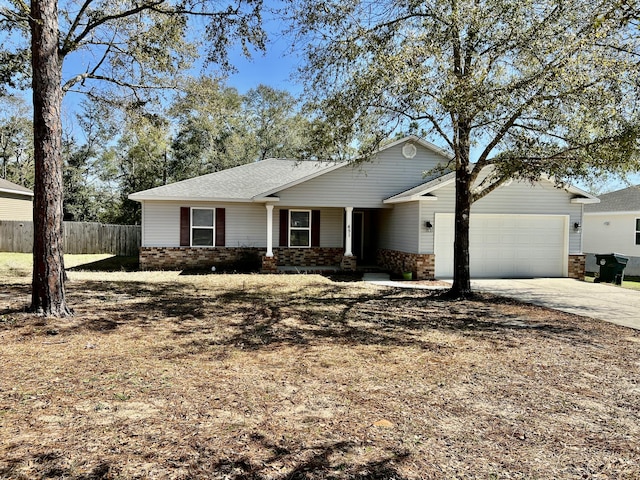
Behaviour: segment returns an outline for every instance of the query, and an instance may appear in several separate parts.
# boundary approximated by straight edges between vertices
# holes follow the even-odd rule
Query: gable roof
[[[275,193],[307,181],[334,170],[350,164],[348,161],[342,162],[300,161],[287,159],[270,159],[248,164],[131,194],[128,198],[135,201],[154,200],[195,201],[259,202],[278,201],[278,197],[270,196]],[[451,159],[452,155],[439,147],[414,135],[410,135],[390,143],[380,148],[376,154],[407,142],[413,142],[447,159]]]
[[[640,212],[640,184],[623,189],[600,195],[600,204],[589,205],[585,207],[585,213],[614,212]]]
[[[28,196],[33,197],[34,195],[32,191],[27,188],[4,179],[0,179],[0,192],[10,193],[15,194]]]
[[[389,198],[385,199],[382,203],[390,204],[397,203],[401,203],[419,200],[438,200],[433,192],[443,187],[455,182],[455,172],[450,172],[443,175],[432,177],[426,182],[411,189]],[[567,185],[562,187],[565,191],[576,196],[571,199],[571,203],[595,204],[599,202],[598,198],[579,188],[571,185]],[[552,179],[542,174],[541,179],[554,183]],[[493,168],[493,165],[487,165],[484,170]]]
[[[455,172],[449,172],[449,173],[432,178],[426,182],[413,188],[384,200],[383,203],[389,204],[396,203],[401,203],[423,199],[438,199],[430,193],[455,181]]]
[[[267,159],[262,161],[243,165],[213,173],[131,194],[129,198],[136,201],[149,200],[208,201],[216,201],[239,202],[267,200],[278,201],[277,197],[266,197],[271,193],[334,169],[343,165],[330,162],[302,161],[279,159]]]
[[[429,150],[450,160],[455,156],[446,150],[442,148],[415,135],[409,135],[392,142],[381,147],[376,153],[392,148],[400,144],[408,142],[412,142],[417,144]]]

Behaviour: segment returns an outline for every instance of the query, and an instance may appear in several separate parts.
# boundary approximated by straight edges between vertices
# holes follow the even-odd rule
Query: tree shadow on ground
[[[563,323],[528,318],[526,311],[514,307],[523,306],[516,301],[487,294],[478,294],[467,300],[450,300],[433,291],[387,288],[364,290],[338,284],[308,283],[283,293],[267,284],[233,287],[203,288],[197,285],[174,282],[153,283],[122,281],[117,282],[79,281],[69,285],[70,304],[81,305],[87,301],[87,307],[78,307],[79,317],[86,313],[86,319],[61,326],[66,334],[78,329],[87,329],[104,333],[114,332],[121,326],[148,326],[166,322],[185,352],[197,352],[213,346],[240,346],[244,349],[255,350],[285,345],[301,346],[326,342],[331,344],[414,346],[430,350],[443,348],[426,340],[424,332],[436,330],[459,333],[463,335],[498,339],[506,332],[524,332],[528,334],[561,337],[574,343],[592,343],[595,335],[578,322]],[[542,307],[527,306],[529,309],[546,310]]]
[[[358,459],[356,449],[363,446],[351,441],[326,442],[315,445],[302,445],[291,442],[286,445],[271,441],[259,434],[252,434],[249,441],[254,455],[246,453],[232,455],[209,448],[205,439],[191,439],[182,446],[179,458],[159,458],[152,452],[147,452],[138,460],[148,466],[152,465],[155,471],[162,471],[167,478],[192,479],[259,480],[310,480],[314,479],[333,480],[403,480],[407,478],[397,471],[402,462],[411,457],[407,452],[384,451],[383,457],[365,461],[344,461],[346,456],[352,459]],[[107,480],[126,477],[125,465],[103,460],[95,466],[88,465],[85,469],[78,465],[70,466],[68,454],[57,450],[50,450],[22,458],[5,459],[0,466],[0,478],[42,478],[63,478],[71,480]],[[29,465],[30,473],[25,476],[24,465]],[[128,460],[135,462],[137,457],[133,456]]]
[[[270,479],[305,480],[310,479],[337,480],[343,479],[358,480],[402,480],[406,478],[400,474],[397,466],[410,456],[405,452],[386,452],[384,459],[371,460],[355,464],[346,463],[341,460],[346,455],[353,456],[355,450],[359,445],[350,441],[341,441],[311,446],[283,445],[270,441],[261,435],[255,433],[251,438],[260,450],[269,452],[270,456],[257,462],[247,457],[218,459],[218,452],[213,452],[201,444],[195,447],[198,452],[198,460],[190,465],[190,470],[199,478],[207,478],[212,475],[215,479],[220,475],[231,480],[263,480]],[[282,472],[278,474],[272,474],[278,470]]]
[[[242,344],[244,349],[259,349],[275,345],[289,344],[302,345],[321,342],[328,342],[352,345],[377,345],[418,346],[424,349],[439,349],[440,345],[434,345],[423,340],[423,333],[428,330],[455,331],[465,335],[478,336],[498,336],[503,332],[527,331],[539,334],[571,336],[574,340],[589,341],[581,330],[572,325],[561,325],[556,323],[533,321],[519,314],[507,314],[495,304],[518,306],[517,302],[489,296],[477,296],[474,300],[456,301],[444,299],[436,293],[401,289],[387,289],[355,296],[347,295],[338,287],[328,290],[324,296],[309,297],[293,295],[283,299],[272,298],[267,302],[263,294],[254,292],[228,292],[221,295],[227,314],[231,312],[240,319],[234,324],[235,334],[227,337],[220,343],[231,345]]]
[[[14,479],[40,478],[45,479],[94,480],[111,480],[119,477],[115,473],[115,468],[104,461],[95,466],[90,468],[88,472],[80,474],[73,474],[76,469],[68,466],[64,454],[56,450],[51,450],[46,452],[35,454],[29,458],[13,458],[9,460],[5,459],[0,465],[0,478]],[[29,465],[31,471],[27,473],[24,468],[25,465]]]
[[[139,260],[137,256],[115,256],[104,259],[65,269],[68,271],[81,271],[104,272],[116,272],[125,271],[130,272],[139,270]]]

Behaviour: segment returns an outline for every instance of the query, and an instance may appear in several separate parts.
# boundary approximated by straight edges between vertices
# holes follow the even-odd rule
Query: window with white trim
[[[214,246],[215,238],[215,209],[200,208],[192,207],[191,210],[191,246]]]
[[[635,221],[635,245],[640,245],[640,218],[636,218]]]
[[[311,210],[289,210],[289,247],[311,247]]]

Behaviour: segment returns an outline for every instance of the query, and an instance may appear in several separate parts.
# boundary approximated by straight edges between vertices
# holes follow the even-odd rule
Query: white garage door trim
[[[470,273],[473,278],[568,277],[569,227],[569,215],[564,215],[472,214],[470,220]],[[453,271],[454,213],[436,213],[434,231],[435,277],[440,278],[452,278]]]

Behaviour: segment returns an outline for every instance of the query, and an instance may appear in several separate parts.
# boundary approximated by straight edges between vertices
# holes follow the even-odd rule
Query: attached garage
[[[568,272],[569,234],[569,215],[501,214],[472,214],[470,220],[470,272],[472,277],[481,278],[566,277]],[[436,213],[434,233],[435,274],[436,278],[452,278],[453,274],[454,218],[453,213]]]

